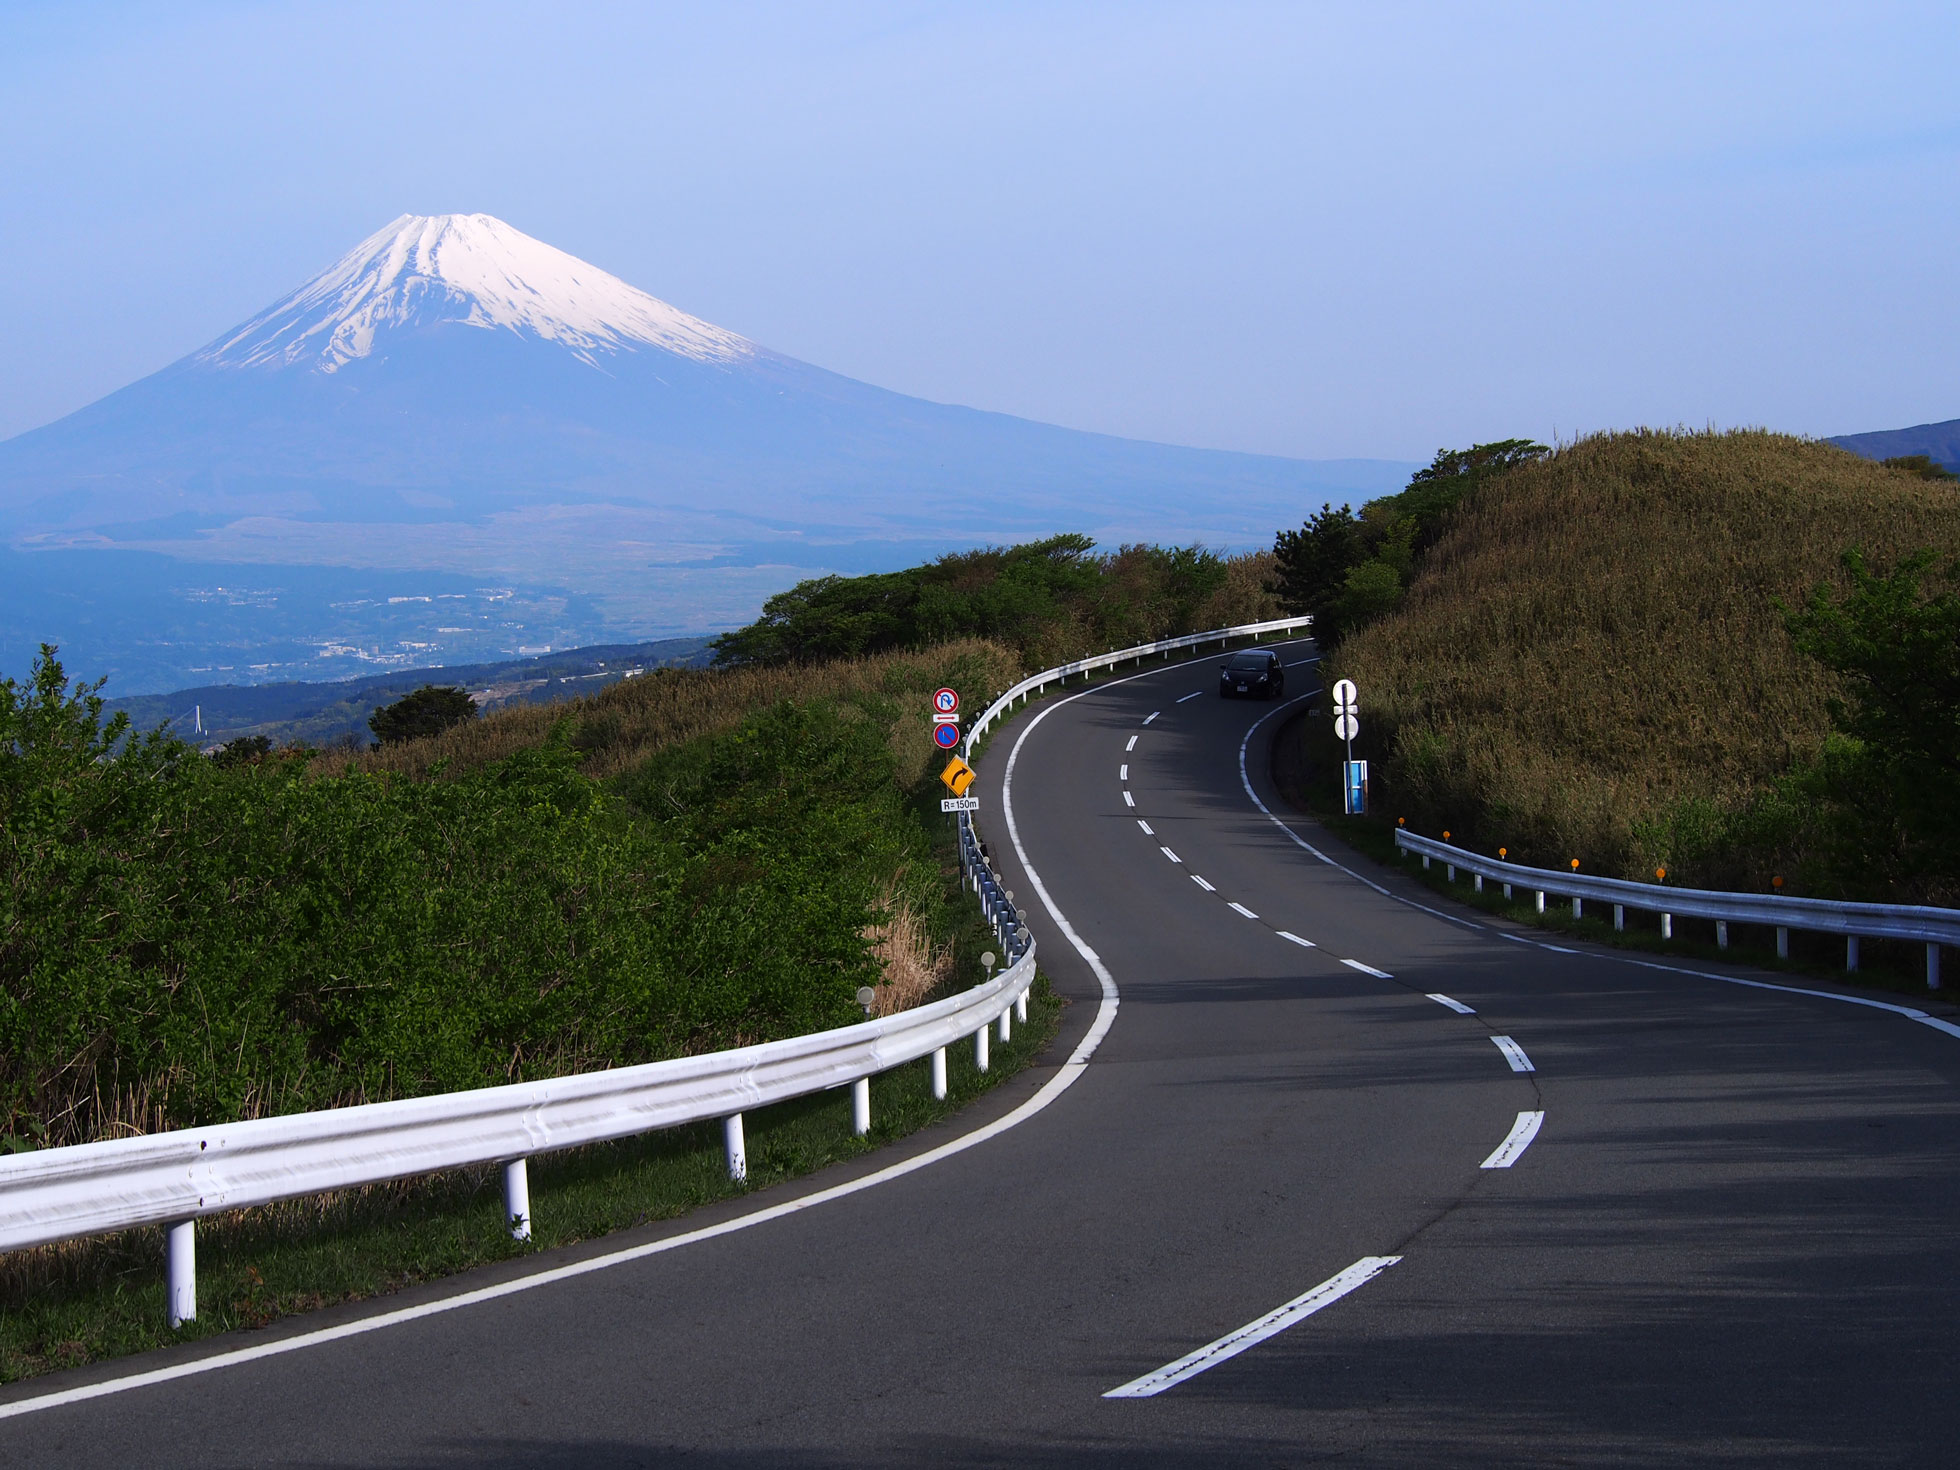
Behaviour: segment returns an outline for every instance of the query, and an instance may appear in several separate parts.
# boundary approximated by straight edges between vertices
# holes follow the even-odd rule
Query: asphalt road
[[[1342,853],[1305,820],[1274,821],[1264,751],[1283,709],[1216,698],[1210,662],[1168,668],[1017,715],[982,760],[983,832],[1036,929],[1044,966],[1072,1001],[1057,1064],[1111,1011],[1087,948],[1121,997],[1086,1068],[1037,1067],[956,1120],[866,1162],[668,1225],[267,1331],[8,1389],[8,1404],[330,1328],[721,1223],[878,1172],[1004,1118],[1049,1086],[1048,1105],[969,1148],[786,1215],[508,1295],[192,1375],[0,1419],[0,1463],[12,1465],[1080,1465],[1953,1464],[1948,1422],[1960,1287],[1960,1035],[1843,1000],[1724,983],[1749,971],[1650,964],[1500,926]],[[1239,1338],[1168,1378],[1160,1371],[1262,1320],[1273,1333]],[[1295,696],[1314,685],[1304,661],[1290,670]],[[1013,834],[1002,803],[1011,755]]]

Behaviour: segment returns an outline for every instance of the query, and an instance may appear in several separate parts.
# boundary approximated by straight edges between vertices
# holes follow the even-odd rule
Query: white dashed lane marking
[[[1446,995],[1432,992],[1425,997],[1459,1014],[1466,1015],[1476,1014],[1474,1009]]]
[[[1205,892],[1215,892],[1215,887],[1201,876],[1192,873],[1192,881],[1202,888]]]
[[[1159,1369],[1104,1393],[1104,1398],[1137,1398],[1154,1396],[1225,1361],[1274,1336],[1365,1284],[1402,1258],[1398,1256],[1366,1257],[1309,1291],[1248,1324]]]
[[[1133,734],[1126,745],[1125,749],[1126,753],[1134,750],[1138,742],[1139,736]]]
[[[1136,819],[1139,827],[1146,835],[1155,835],[1154,831],[1145,819]]]
[[[1316,947],[1313,942],[1288,931],[1281,930],[1276,932],[1279,937],[1302,947],[1312,948]]]
[[[1180,704],[1199,697],[1202,691],[1194,691],[1186,695],[1179,698],[1176,702]]]
[[[1153,711],[1149,716],[1144,719],[1142,723],[1146,726],[1160,716],[1161,711]]]
[[[1395,978],[1388,973],[1354,959],[1342,959],[1341,963],[1346,966],[1377,978],[1390,979]]]
[[[1257,920],[1259,916],[1248,908],[1235,901],[1229,901],[1228,906],[1246,918]]]
[[[1535,1068],[1521,1047],[1509,1036],[1499,1035],[1491,1038],[1514,1072],[1522,1073],[1533,1072]]]
[[[1128,763],[1123,763],[1119,765],[1119,780],[1128,781]]]
[[[1134,808],[1135,804],[1133,795],[1127,790],[1124,790],[1123,795],[1127,807]]]
[[[1479,1167],[1485,1169],[1510,1168],[1538,1134],[1545,1116],[1544,1111],[1527,1111],[1519,1113],[1511,1131],[1499,1146]]]
[[[1161,846],[1160,849],[1167,858],[1174,863],[1181,863],[1182,861],[1175,852],[1166,846]]]

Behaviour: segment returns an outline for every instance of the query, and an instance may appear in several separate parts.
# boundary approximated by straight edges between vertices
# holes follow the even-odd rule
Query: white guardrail
[[[959,816],[961,866],[1001,944],[1008,963],[987,981],[958,995],[893,1016],[749,1047],[527,1083],[260,1119],[0,1156],[0,1252],[160,1223],[166,1227],[166,1298],[172,1327],[196,1317],[195,1221],[216,1213],[466,1166],[502,1164],[505,1211],[515,1238],[529,1238],[531,1223],[528,1156],[720,1118],[730,1177],[746,1177],[743,1111],[843,1086],[853,1088],[853,1125],[860,1135],[870,1130],[870,1079],[877,1074],[930,1055],[934,1096],[947,1095],[946,1048],[971,1036],[978,1068],[987,1069],[991,1033],[1009,1041],[1013,1022],[1027,1019],[1027,994],[1035,975],[1034,943],[964,813]],[[1161,652],[1306,625],[1308,619],[1286,619],[1153,643],[1044,671],[1017,685],[980,716],[967,743],[1023,695],[1080,673]]]
[[[1858,970],[1860,937],[1896,939],[1925,943],[1927,988],[1940,988],[1940,945],[1960,945],[1960,910],[1924,906],[1835,901],[1805,897],[1678,888],[1516,865],[1399,829],[1394,836],[1398,848],[1421,856],[1426,869],[1435,861],[1445,862],[1451,882],[1460,868],[1472,875],[1480,892],[1486,878],[1501,882],[1507,899],[1516,887],[1535,893],[1537,911],[1544,912],[1547,893],[1571,899],[1573,916],[1581,917],[1586,899],[1614,905],[1614,929],[1623,930],[1627,908],[1660,914],[1662,938],[1672,938],[1672,919],[1681,915],[1715,920],[1718,945],[1726,949],[1731,922],[1776,928],[1778,956],[1788,958],[1788,936],[1792,929],[1845,936],[1847,944],[1847,970]]]

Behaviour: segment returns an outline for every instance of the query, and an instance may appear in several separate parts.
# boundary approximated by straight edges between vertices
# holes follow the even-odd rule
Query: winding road
[[[954,1119],[867,1160],[661,1226],[272,1329],[19,1385],[0,1393],[0,1464],[626,1466],[1090,1465],[1955,1464],[1950,1416],[1960,1278],[1960,1031],[1844,994],[1763,987],[1752,973],[1550,942],[1353,858],[1280,804],[1266,775],[1271,734],[1296,705],[1219,701],[1203,662],[1165,667],[1035,705],[1003,726],[982,762],[982,831],[1036,931],[1044,967],[1072,1004],[1052,1057]],[[1315,685],[1310,644],[1280,644],[1295,691]]]

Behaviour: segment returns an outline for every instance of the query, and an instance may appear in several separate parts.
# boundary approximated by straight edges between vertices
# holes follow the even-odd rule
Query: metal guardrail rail
[[[847,1085],[853,1089],[853,1125],[860,1134],[870,1130],[870,1078],[883,1071],[930,1055],[934,1096],[947,1095],[946,1047],[971,1036],[978,1068],[987,1069],[990,1035],[1008,1041],[1014,1020],[1024,1021],[1035,968],[1035,943],[964,812],[959,814],[961,870],[1000,942],[1007,963],[980,985],[925,1007],[832,1030],[732,1050],[533,1082],[261,1119],[0,1156],[0,1252],[154,1224],[166,1225],[166,1296],[172,1327],[196,1316],[195,1221],[216,1213],[447,1169],[501,1163],[506,1214],[515,1238],[528,1238],[531,1226],[527,1162],[531,1155],[720,1118],[730,1177],[745,1178],[744,1111]],[[1035,674],[992,703],[966,738],[969,754],[983,731],[1018,699],[1080,673],[1171,650],[1307,626],[1311,619],[1294,618],[1196,634],[1086,659]]]
[[[1729,923],[1744,923],[1776,928],[1778,956],[1788,958],[1788,936],[1791,929],[1845,936],[1847,943],[1847,970],[1858,969],[1860,937],[1898,939],[1925,943],[1928,988],[1940,989],[1940,946],[1960,944],[1960,910],[1923,906],[1851,902],[1772,894],[1753,894],[1682,888],[1521,866],[1399,829],[1394,838],[1398,848],[1421,856],[1426,868],[1434,861],[1446,862],[1452,882],[1459,868],[1473,875],[1480,890],[1486,878],[1502,883],[1508,898],[1515,886],[1535,893],[1537,909],[1543,913],[1547,893],[1572,900],[1574,917],[1581,916],[1587,900],[1614,904],[1615,929],[1623,929],[1626,908],[1659,913],[1663,938],[1672,938],[1672,920],[1677,914],[1715,920],[1719,945],[1727,947]]]
[[[1035,970],[1034,945],[1025,941],[1016,960],[978,986],[925,1007],[840,1028],[727,1051],[519,1084],[252,1120],[0,1157],[0,1251],[152,1224],[168,1225],[167,1283],[172,1326],[195,1317],[194,1221],[219,1212],[465,1166],[502,1163],[507,1218],[517,1239],[531,1234],[527,1156],[721,1118],[729,1171],[736,1180],[746,1176],[743,1111],[845,1085],[853,1086],[855,1131],[869,1132],[871,1076],[930,1054],[935,1096],[946,1095],[946,1047],[971,1035],[979,1067],[986,1068],[992,1027],[1007,1041],[1014,1018],[1024,1020]]]

